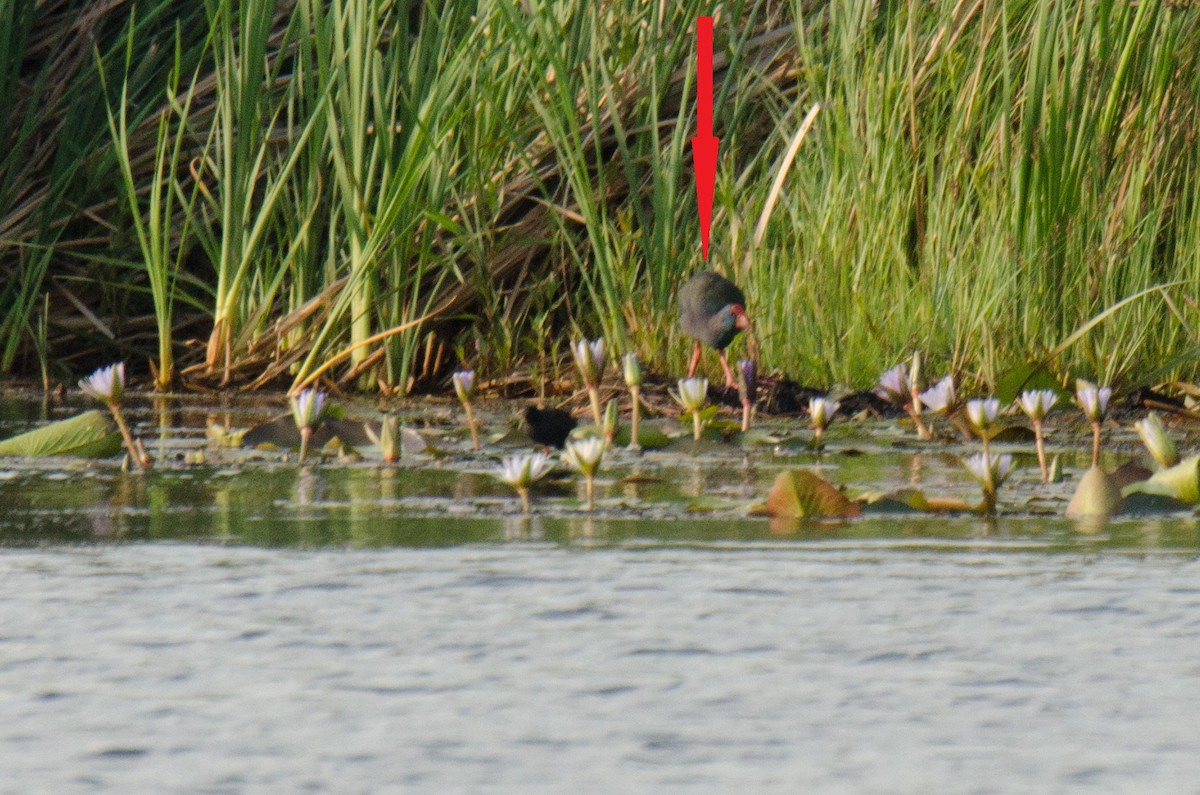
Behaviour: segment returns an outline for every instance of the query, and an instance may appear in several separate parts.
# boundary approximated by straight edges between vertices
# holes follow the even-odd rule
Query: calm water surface
[[[907,485],[971,494],[955,456],[884,450],[866,456],[788,457],[766,451],[612,459],[594,519],[580,512],[576,483],[544,488],[532,520],[513,514],[514,498],[487,473],[494,463],[454,454],[386,471],[370,464],[299,468],[269,460],[162,467],[145,476],[67,460],[0,465],[0,792],[727,792],[1198,792],[1200,765],[1193,736],[1200,705],[1200,540],[1191,515],[1125,520],[1087,529],[1054,517],[1071,485],[1047,496],[1021,471],[1001,518],[876,517],[839,525],[778,525],[744,512],[789,465],[817,466],[834,482]]]
[[[165,544],[10,550],[1,555],[0,760],[9,792],[48,791],[588,791],[728,790],[854,792],[1195,792],[1200,771],[1193,735],[1200,706],[1200,565],[1189,556],[888,548],[837,544],[582,549],[525,542],[432,549],[302,551]]]

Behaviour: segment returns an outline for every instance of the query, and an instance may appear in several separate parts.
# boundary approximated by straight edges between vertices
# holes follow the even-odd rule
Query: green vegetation
[[[381,2],[377,0],[163,3],[9,0],[0,5],[0,373],[48,374],[63,381],[113,358],[154,362],[156,381],[304,385],[319,377],[394,392],[438,386],[462,363],[489,377],[524,368],[536,378],[564,374],[568,338],[602,336],[616,352],[634,351],[651,371],[682,373],[688,348],[677,327],[674,291],[701,263],[688,140],[694,132],[694,20],[714,7],[696,0]],[[1185,3],[961,0],[921,3],[868,0],[732,0],[715,17],[715,132],[721,137],[711,261],[746,290],[763,365],[815,386],[838,382],[863,387],[914,349],[925,352],[927,374],[948,370],[992,386],[1011,367],[1046,356],[1059,373],[1149,382],[1200,374],[1200,115],[1200,10]]]

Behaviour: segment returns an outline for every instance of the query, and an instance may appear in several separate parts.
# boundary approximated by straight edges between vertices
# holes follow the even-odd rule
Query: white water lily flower
[[[1076,397],[1078,404],[1091,422],[1098,423],[1102,421],[1107,411],[1107,407],[1112,393],[1111,387],[1101,387],[1082,379],[1078,379],[1076,383]]]
[[[822,430],[827,426],[840,407],[840,402],[830,400],[825,397],[812,397],[809,402],[810,420],[813,427]]]
[[[956,391],[953,376],[947,375],[932,387],[920,393],[920,401],[924,408],[933,413],[946,413],[953,408],[956,402]]]
[[[474,370],[463,370],[452,373],[452,380],[455,391],[460,401],[465,404],[470,402],[474,394],[475,382],[475,374]]]
[[[299,393],[291,397],[291,409],[297,428],[302,431],[306,429],[311,430],[319,423],[323,413],[326,396],[325,392],[314,388],[303,390]]]
[[[602,337],[592,341],[578,340],[571,347],[573,357],[586,385],[590,387],[598,383],[604,367],[606,347]]]
[[[79,387],[86,394],[103,403],[111,405],[120,403],[123,397],[125,386],[125,369],[123,361],[106,367],[98,369],[86,378],[79,381]]]
[[[878,385],[873,391],[878,397],[901,406],[906,405],[911,399],[911,392],[906,365],[902,363],[888,370],[880,376]]]
[[[1058,396],[1055,391],[1047,389],[1039,390],[1026,390],[1019,397],[1017,403],[1032,421],[1039,421],[1043,419],[1058,401]]]
[[[550,470],[551,464],[549,456],[542,452],[532,454],[518,455],[505,458],[502,462],[499,477],[507,483],[520,490],[528,489],[530,485],[539,480]]]
[[[1000,404],[998,399],[993,398],[973,399],[967,402],[966,409],[968,420],[973,428],[982,434],[987,432],[995,423],[999,412]]]
[[[608,443],[603,439],[598,437],[590,437],[585,439],[568,442],[565,451],[565,457],[568,462],[587,477],[593,477],[599,468]]]
[[[1141,440],[1157,463],[1164,468],[1168,468],[1178,463],[1179,459],[1177,450],[1174,442],[1167,433],[1157,413],[1151,411],[1145,419],[1135,423],[1135,429]]]
[[[707,397],[709,381],[704,377],[678,379],[678,391],[677,400],[685,410],[695,413],[699,411],[704,407]]]
[[[993,495],[1008,477],[1013,467],[1013,457],[1008,454],[1002,454],[994,457],[987,453],[979,453],[966,458],[963,463],[970,474],[979,483],[986,493]]]
[[[643,375],[639,359],[636,353],[632,352],[627,352],[623,358],[623,371],[625,382],[629,387],[641,386],[643,382]]]

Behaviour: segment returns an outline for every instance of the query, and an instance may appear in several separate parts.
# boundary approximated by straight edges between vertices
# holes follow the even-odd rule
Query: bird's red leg
[[[726,379],[726,388],[728,389],[736,387],[736,383],[727,360],[724,350],[720,350],[719,353],[720,362]]]
[[[702,354],[701,344],[698,340],[695,344],[694,351],[690,363],[688,373],[689,378],[694,377],[696,371]]]

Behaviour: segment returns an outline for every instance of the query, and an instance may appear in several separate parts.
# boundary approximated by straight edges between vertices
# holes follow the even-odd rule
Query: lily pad
[[[1181,512],[1190,510],[1192,506],[1180,500],[1165,495],[1134,492],[1125,497],[1121,505],[1122,515],[1150,516]]]
[[[1076,490],[1067,507],[1066,514],[1069,518],[1088,519],[1109,517],[1118,511],[1121,505],[1122,495],[1116,480],[1099,468],[1093,466],[1082,476]]]
[[[273,420],[250,428],[243,434],[243,445],[260,449],[289,449],[298,448],[300,444],[300,433],[290,412]],[[310,446],[314,450],[323,447],[336,437],[345,444],[354,447],[367,446],[372,443],[365,431],[362,423],[333,417],[325,419],[318,427],[313,430]]]
[[[915,489],[902,489],[897,491],[887,492],[874,492],[862,495],[859,499],[859,503],[862,508],[864,514],[913,514],[926,512],[928,508],[928,501],[922,491]]]
[[[645,449],[661,449],[670,444],[671,440],[661,429],[658,425],[653,423],[639,422],[638,435],[639,446]],[[631,439],[631,425],[621,423],[618,427],[614,443],[619,446],[627,446]]]
[[[927,497],[923,492],[917,489],[901,489],[885,493],[874,493],[863,495],[859,501],[865,514],[955,513],[979,512],[980,508],[958,498]]]
[[[1156,472],[1147,479],[1127,486],[1124,491],[1125,494],[1139,493],[1159,495],[1174,498],[1190,505],[1200,504],[1200,454],[1191,457],[1172,467]]]
[[[775,517],[822,518],[845,518],[863,515],[861,507],[847,498],[840,490],[814,473],[806,470],[790,470],[779,474],[767,498],[763,513]]]
[[[99,410],[91,410],[78,416],[55,422],[20,435],[0,441],[0,455],[37,457],[58,455],[97,458],[115,456],[121,449],[121,437],[110,417]]]
[[[639,446],[644,449],[661,449],[670,445],[673,440],[655,423],[643,421],[639,423]],[[616,447],[627,447],[631,438],[631,426],[622,422],[618,427],[612,444]],[[603,431],[592,423],[575,429],[572,433],[570,438],[577,439],[599,436]]]

